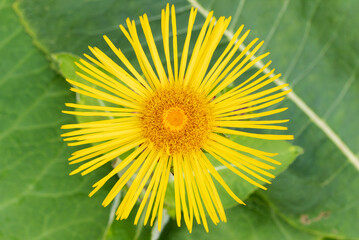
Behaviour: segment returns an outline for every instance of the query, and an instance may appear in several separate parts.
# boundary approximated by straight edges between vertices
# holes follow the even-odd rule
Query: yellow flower
[[[257,43],[256,38],[240,53],[238,49],[248,35],[248,31],[241,35],[244,26],[240,27],[218,59],[212,59],[213,55],[230,21],[222,16],[217,21],[210,12],[202,27],[192,52],[189,57],[189,46],[197,9],[191,9],[188,25],[188,29],[180,60],[178,50],[175,8],[168,5],[162,12],[161,26],[165,59],[160,58],[146,14],[139,18],[150,51],[153,64],[148,59],[139,40],[135,22],[127,19],[127,30],[121,24],[120,28],[132,46],[141,69],[135,69],[122,52],[104,35],[105,41],[127,69],[120,66],[97,48],[89,48],[97,59],[84,55],[91,63],[81,59],[77,65],[83,71],[77,74],[88,82],[88,85],[67,79],[73,86],[72,91],[89,97],[106,101],[114,106],[97,106],[68,103],[67,106],[76,110],[63,113],[84,116],[107,116],[111,119],[83,123],[64,125],[62,129],[75,129],[62,135],[70,146],[89,144],[84,149],[74,152],[70,159],[70,164],[83,163],[70,174],[80,173],[84,175],[104,165],[122,154],[132,150],[133,151],[107,175],[95,184],[91,196],[97,191],[112,177],[121,171],[124,172],[103,202],[104,207],[108,205],[129,181],[131,177],[135,176],[116,212],[117,219],[126,219],[137,201],[141,202],[135,220],[136,225],[144,209],[147,204],[144,223],[152,223],[157,216],[160,230],[165,194],[170,173],[174,178],[176,218],[180,227],[182,214],[186,225],[191,233],[194,218],[208,231],[206,213],[214,223],[226,220],[224,209],[214,184],[213,177],[239,204],[244,204],[230,189],[207,158],[204,152],[211,155],[222,164],[247,181],[261,188],[267,189],[250,177],[269,183],[263,176],[275,177],[265,170],[275,169],[271,164],[281,164],[271,158],[277,154],[246,147],[227,138],[224,134],[239,135],[272,140],[285,140],[292,139],[292,135],[274,135],[245,132],[237,129],[267,129],[286,130],[286,127],[276,125],[289,120],[250,120],[282,112],[287,108],[258,112],[254,112],[280,102],[288,92],[283,90],[286,85],[262,89],[281,75],[273,75],[273,70],[266,74],[261,73],[269,66],[270,60],[265,66],[234,88],[224,93],[225,88],[269,53],[252,58],[264,42]],[[170,41],[170,25],[172,25],[172,41]],[[166,62],[163,67],[162,60]]]

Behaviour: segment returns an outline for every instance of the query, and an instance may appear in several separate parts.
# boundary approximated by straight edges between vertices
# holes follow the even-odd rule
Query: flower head
[[[82,163],[72,174],[80,173],[84,175],[104,165],[124,153],[131,152],[113,170],[95,184],[91,196],[97,191],[112,177],[122,171],[120,178],[104,200],[102,205],[107,206],[131,179],[135,176],[116,212],[117,219],[126,219],[138,200],[140,203],[135,220],[136,225],[146,206],[144,223],[151,222],[157,217],[160,229],[164,202],[169,175],[173,174],[175,193],[176,218],[179,226],[182,215],[190,232],[195,218],[208,231],[206,213],[214,223],[226,220],[225,212],[213,181],[214,178],[238,203],[244,204],[231,190],[205,155],[210,154],[222,164],[247,181],[265,190],[255,179],[270,183],[265,177],[275,177],[265,170],[274,169],[273,164],[281,164],[270,157],[277,154],[250,148],[235,142],[224,136],[226,134],[247,136],[260,139],[281,140],[292,139],[292,135],[275,135],[246,132],[242,129],[270,129],[283,130],[287,128],[277,125],[289,120],[250,120],[284,111],[286,108],[256,112],[280,102],[289,91],[283,91],[286,85],[262,89],[281,75],[273,75],[273,71],[262,73],[269,66],[270,61],[252,75],[230,90],[225,92],[226,87],[237,79],[256,63],[268,55],[267,53],[254,57],[263,42],[257,43],[258,39],[254,39],[243,51],[238,51],[239,47],[247,37],[249,30],[242,34],[243,26],[239,28],[218,59],[213,59],[213,55],[231,20],[223,17],[216,20],[210,12],[201,29],[191,54],[189,54],[189,47],[197,10],[191,9],[184,46],[178,46],[175,9],[168,6],[162,12],[162,34],[165,59],[160,58],[146,14],[139,18],[151,55],[149,59],[140,43],[135,22],[127,19],[127,29],[121,24],[120,28],[132,46],[141,69],[135,69],[122,52],[104,35],[105,41],[123,64],[125,68],[117,64],[99,49],[90,47],[91,52],[97,59],[85,55],[89,62],[81,59],[78,65],[82,72],[77,74],[88,82],[88,85],[67,79],[74,86],[71,90],[82,95],[108,102],[111,106],[72,104],[66,104],[76,110],[63,112],[70,114],[84,116],[107,116],[108,120],[91,121],[83,123],[64,125],[62,129],[74,129],[63,135],[65,141],[71,141],[70,145],[86,145],[83,150],[74,151],[69,164]],[[172,28],[172,41],[170,41],[170,24]],[[178,49],[183,49],[180,59]]]

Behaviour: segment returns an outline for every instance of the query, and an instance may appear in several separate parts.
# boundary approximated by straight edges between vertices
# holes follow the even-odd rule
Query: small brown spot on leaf
[[[313,219],[313,222],[315,222],[325,219],[329,217],[331,213],[330,211],[323,211],[325,212],[320,212],[317,217]]]
[[[306,214],[302,214],[300,217],[300,221],[303,225],[307,225],[311,224],[311,221],[308,215]]]
[[[316,217],[312,218],[309,217],[308,214],[302,214],[300,217],[300,222],[304,225],[308,225],[312,223],[320,221],[324,219],[326,219],[330,216],[331,212],[329,211],[322,211],[324,212],[320,212]]]

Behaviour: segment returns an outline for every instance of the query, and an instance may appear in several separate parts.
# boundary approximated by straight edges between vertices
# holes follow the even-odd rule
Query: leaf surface
[[[286,114],[291,119],[290,128],[296,137],[295,144],[304,148],[304,155],[272,184],[265,195],[278,214],[295,226],[302,229],[333,237],[342,237],[359,238],[359,233],[354,221],[359,214],[357,185],[359,184],[358,173],[355,163],[359,150],[359,137],[357,129],[359,85],[357,79],[358,59],[358,32],[352,29],[359,22],[356,12],[359,4],[355,1],[273,1],[269,2],[243,1],[211,1],[214,5],[202,4],[204,9],[214,9],[216,15],[233,15],[233,30],[244,22],[246,28],[252,29],[251,38],[258,37],[266,41],[264,47],[272,52],[270,56],[275,67],[284,75],[282,80],[290,83],[297,97],[289,99],[283,104],[290,107]],[[136,1],[125,5],[115,1],[75,1],[63,1],[58,5],[51,1],[23,1],[18,1],[17,9],[28,31],[37,45],[48,55],[65,51],[78,55],[86,51],[86,45],[95,45],[109,53],[110,51],[100,36],[105,33],[121,48],[130,60],[134,57],[128,44],[118,28],[118,24],[123,24],[128,16],[137,21],[137,16],[147,12],[154,32],[160,33],[159,9],[165,7],[165,2]],[[177,7],[182,41],[185,35],[189,6],[186,1],[175,1]],[[198,16],[194,37],[204,17]],[[160,37],[155,35],[157,44],[162,44]],[[349,158],[348,148],[355,158]]]
[[[94,179],[92,175],[86,178],[77,176],[69,177],[70,168],[66,160],[70,154],[70,150],[62,141],[60,137],[60,125],[75,119],[60,113],[65,101],[72,101],[73,97],[67,90],[68,86],[63,79],[52,71],[42,52],[32,45],[32,40],[25,32],[11,6],[12,1],[2,0],[0,4],[0,56],[7,61],[1,61],[0,69],[1,73],[0,80],[0,166],[0,239],[80,239],[99,238],[103,233],[108,214],[108,210],[101,207],[100,202],[105,189],[92,199],[86,197]],[[104,173],[100,170],[99,175]]]

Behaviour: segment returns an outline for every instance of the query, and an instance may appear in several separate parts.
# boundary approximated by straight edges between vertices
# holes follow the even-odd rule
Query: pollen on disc
[[[164,126],[165,127],[171,131],[178,131],[182,130],[185,126],[187,122],[188,118],[186,114],[181,108],[177,107],[171,107],[171,108],[164,110],[162,119],[163,118],[162,122]]]
[[[211,129],[212,118],[212,111],[209,106],[209,104],[202,95],[188,89],[174,88],[165,88],[158,91],[144,103],[141,120],[141,125],[144,137],[151,141],[157,149],[165,151],[171,155],[179,153],[185,154],[191,151],[200,149],[207,138],[207,136]]]

